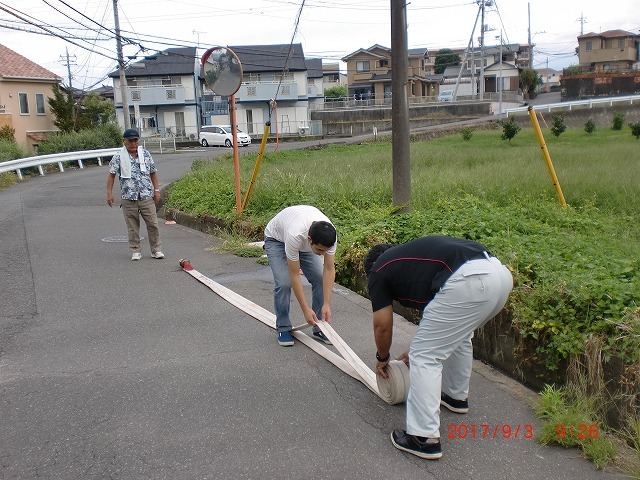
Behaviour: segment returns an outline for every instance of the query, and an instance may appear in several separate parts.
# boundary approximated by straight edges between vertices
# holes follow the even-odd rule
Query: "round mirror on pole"
[[[235,103],[235,94],[239,89],[241,85],[243,75],[242,66],[236,54],[230,49],[226,47],[214,47],[209,49],[202,55],[201,60],[203,72],[203,77],[208,87],[217,95],[224,97],[229,97],[230,121],[232,133],[234,158],[234,166],[236,197],[236,210],[239,215],[242,211],[242,207],[240,187],[240,174],[237,132],[236,110]]]
[[[224,47],[214,47],[207,50],[201,58],[204,79],[207,85],[215,94],[228,97],[235,94],[241,86],[243,72],[241,64],[237,56],[231,49]]]

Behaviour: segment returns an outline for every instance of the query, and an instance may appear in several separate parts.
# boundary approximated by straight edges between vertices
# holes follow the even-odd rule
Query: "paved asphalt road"
[[[218,297],[179,268],[178,258],[189,258],[195,269],[271,311],[271,271],[254,260],[217,252],[220,239],[177,225],[160,225],[166,260],[152,260],[145,240],[142,261],[131,263],[127,243],[102,241],[127,235],[121,210],[106,206],[106,166],[32,178],[0,193],[0,299],[0,479],[373,479],[386,478],[447,480],[478,479],[614,479],[613,474],[599,472],[575,450],[542,446],[525,436],[529,423],[535,432],[540,426],[527,402],[533,393],[477,362],[472,379],[471,411],[465,416],[442,411],[443,459],[429,462],[396,450],[389,441],[390,430],[404,426],[404,406],[391,406],[300,343],[289,349],[277,346],[275,332]],[[336,285],[333,304],[334,328],[369,366],[375,365],[369,301]],[[165,185],[190,169],[191,160],[220,153],[223,149],[195,149],[185,153],[155,155],[161,181]],[[447,438],[449,433],[459,433],[462,423],[470,428],[485,423],[514,430],[521,426],[518,438],[480,438]],[[409,342],[416,327],[399,318],[396,322],[393,352],[398,354]]]

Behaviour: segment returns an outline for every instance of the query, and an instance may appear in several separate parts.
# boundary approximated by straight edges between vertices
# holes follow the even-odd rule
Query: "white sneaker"
[[[162,259],[166,257],[165,256],[163,252],[159,251],[158,251],[151,254],[152,258],[158,259]]]
[[[137,261],[141,259],[142,257],[141,253],[139,252],[134,252],[132,255],[131,260],[133,261]]]

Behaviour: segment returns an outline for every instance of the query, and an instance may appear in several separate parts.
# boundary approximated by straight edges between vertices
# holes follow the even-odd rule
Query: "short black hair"
[[[383,253],[389,249],[395,246],[394,244],[378,244],[373,246],[365,256],[363,264],[366,276],[368,277],[372,269],[374,264],[379,257]]]
[[[330,222],[324,221],[314,221],[311,226],[308,233],[312,244],[319,244],[328,247],[332,247],[336,243],[337,235],[336,229]]]

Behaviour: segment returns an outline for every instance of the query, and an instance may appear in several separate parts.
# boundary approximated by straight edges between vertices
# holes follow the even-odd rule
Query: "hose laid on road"
[[[406,400],[409,384],[408,369],[403,362],[391,361],[388,368],[389,378],[385,379],[376,375],[357,355],[335,331],[331,325],[323,321],[318,321],[318,325],[321,331],[327,336],[341,356],[338,355],[300,330],[303,326],[296,327],[291,333],[298,340],[335,365],[348,375],[361,382],[377,395],[390,404],[400,403]],[[180,265],[184,271],[208,287],[222,298],[246,313],[272,328],[276,329],[275,315],[267,310],[207,277],[193,268],[188,260],[180,259]],[[402,364],[404,369],[400,366],[396,363]]]

